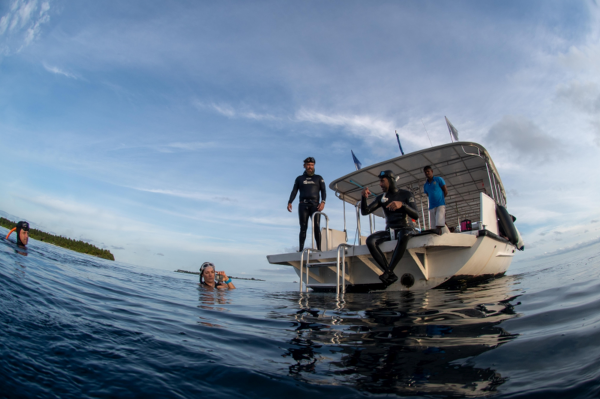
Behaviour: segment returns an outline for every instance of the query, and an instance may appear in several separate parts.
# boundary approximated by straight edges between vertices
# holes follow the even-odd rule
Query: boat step
[[[332,262],[321,262],[309,263],[306,265],[310,268],[315,267],[323,267],[336,266],[338,262],[334,261],[330,261]],[[341,264],[340,265],[341,267]]]

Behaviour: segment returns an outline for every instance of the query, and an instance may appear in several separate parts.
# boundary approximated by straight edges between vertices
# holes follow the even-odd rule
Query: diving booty
[[[514,223],[517,219],[508,213],[506,192],[499,174],[487,150],[481,145],[474,142],[461,142],[457,141],[407,154],[357,170],[333,181],[329,186],[343,203],[344,215],[344,231],[329,228],[329,219],[325,213],[319,212],[327,220],[321,235],[321,252],[315,249],[313,233],[313,248],[306,248],[301,252],[267,255],[269,263],[294,267],[300,279],[300,290],[348,292],[363,292],[373,290],[419,290],[448,286],[499,277],[505,274],[517,250],[524,250],[523,241]],[[384,203],[386,196],[381,197],[380,176],[391,171],[398,188],[408,191],[414,195],[413,209],[418,212],[419,218],[411,217],[414,228],[401,259],[393,271],[399,278],[388,284],[383,276],[386,271],[374,258],[367,245],[367,237],[361,235],[361,197],[367,194],[369,203],[376,199]],[[423,184],[426,180],[422,170],[429,165],[448,187],[445,199],[446,222],[440,234],[429,214],[429,197],[424,191]],[[393,227],[391,236],[378,246],[389,264],[398,243],[394,236]],[[356,237],[353,243],[347,242],[346,210],[356,215]],[[375,232],[378,217],[386,217],[381,206],[368,216],[371,235]]]

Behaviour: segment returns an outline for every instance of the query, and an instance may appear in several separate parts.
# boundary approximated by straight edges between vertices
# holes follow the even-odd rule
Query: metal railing
[[[345,294],[346,280],[345,282],[346,270],[346,249],[353,246],[342,242],[337,249],[337,257],[336,262],[320,262],[310,263],[310,254],[312,250],[311,248],[307,248],[302,251],[300,266],[300,273],[299,292],[308,292],[309,282],[309,272],[311,267],[328,267],[336,265],[336,295],[340,295],[340,274],[341,276],[342,294]],[[306,279],[304,282],[304,273],[306,267]],[[307,253],[306,262],[304,259],[304,254]]]
[[[341,243],[337,249],[337,253],[336,284],[336,295],[340,296],[339,295],[340,287],[340,249],[343,249],[341,257],[342,261],[341,260],[342,270],[342,294],[345,294],[346,283],[345,280],[346,260],[345,262],[346,248],[353,247],[350,245],[345,243]]]
[[[305,248],[302,252],[301,256],[300,269],[299,291],[303,293],[303,280],[304,258],[304,254],[307,253],[306,272],[307,275],[306,280],[306,293],[308,290],[308,286],[309,268],[308,266],[310,258],[310,253],[312,249],[313,248]]]

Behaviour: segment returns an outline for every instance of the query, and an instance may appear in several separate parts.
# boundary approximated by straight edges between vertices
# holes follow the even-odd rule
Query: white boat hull
[[[516,250],[516,246],[488,231],[474,231],[457,234],[450,233],[439,236],[433,234],[417,236],[410,239],[407,250],[394,271],[401,279],[385,289],[378,277],[383,272],[372,258],[366,245],[349,247],[346,251],[346,291],[364,291],[380,289],[392,291],[423,290],[456,283],[460,285],[475,280],[483,280],[504,275],[510,265]],[[336,265],[323,267],[309,267],[308,286],[316,291],[328,291],[336,289]],[[291,265],[300,276],[301,252],[266,256],[271,264]],[[337,249],[327,251],[311,253],[309,263],[337,261]],[[389,260],[397,242],[392,241],[384,243],[380,247]],[[306,282],[306,266],[303,273]]]

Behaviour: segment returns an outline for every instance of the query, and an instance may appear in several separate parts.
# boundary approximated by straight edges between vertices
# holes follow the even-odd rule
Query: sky
[[[111,251],[119,261],[156,268],[196,270],[203,261],[211,261],[230,274],[287,280],[296,278],[289,269],[267,264],[266,255],[294,250],[298,244],[297,199],[292,214],[285,209],[295,177],[303,173],[302,162],[308,155],[316,158],[316,170],[328,183],[354,170],[352,149],[364,167],[399,155],[394,132],[399,133],[406,153],[450,142],[444,115],[458,128],[460,140],[482,143],[492,156],[508,193],[508,210],[515,215],[527,247],[515,263],[576,249],[600,240],[600,156],[600,5],[594,1],[303,1],[128,1],[0,0],[0,142],[4,172],[0,182],[0,209],[6,215],[30,221],[34,228],[87,241]],[[343,230],[342,204],[328,188],[327,212],[332,228]],[[365,217],[362,234],[369,233]]]

